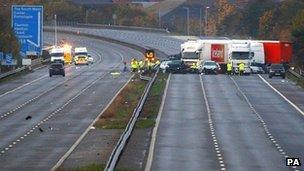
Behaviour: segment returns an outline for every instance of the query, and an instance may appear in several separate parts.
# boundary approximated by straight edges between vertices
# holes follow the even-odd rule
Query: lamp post
[[[55,21],[55,26],[54,24],[55,28],[54,27],[55,30],[55,46],[57,46],[57,16],[55,13],[54,17]]]
[[[202,7],[198,10],[200,10],[200,26],[199,31],[200,29],[199,33],[200,37],[202,36]]]
[[[207,6],[206,5],[205,12],[205,36],[207,36],[208,26],[208,9],[211,7]]]
[[[182,7],[187,10],[187,34],[189,37],[189,31],[190,33],[189,28],[189,7]]]

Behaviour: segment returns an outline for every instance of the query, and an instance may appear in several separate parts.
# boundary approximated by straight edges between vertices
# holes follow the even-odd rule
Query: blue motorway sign
[[[6,61],[6,65],[12,65],[13,63],[13,61],[12,54],[6,54],[5,57]]]
[[[12,26],[16,36],[17,36],[21,45],[21,53],[20,51],[21,56],[25,57],[28,55],[40,55],[42,51],[42,39],[43,29],[42,31],[43,23],[43,6],[39,6],[17,5],[13,5],[12,8]]]

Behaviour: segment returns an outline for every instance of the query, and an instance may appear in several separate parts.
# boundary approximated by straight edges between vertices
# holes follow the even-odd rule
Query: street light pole
[[[187,33],[188,37],[190,35],[189,32],[190,34],[189,27],[189,7],[182,7],[187,10]]]
[[[202,6],[200,9],[200,29],[199,27],[200,33],[199,34],[201,38],[202,34]]]
[[[57,16],[55,13],[54,17],[55,21],[55,46],[57,46]]]
[[[207,36],[208,26],[208,9],[211,7],[207,6],[206,5],[205,12],[205,36]]]

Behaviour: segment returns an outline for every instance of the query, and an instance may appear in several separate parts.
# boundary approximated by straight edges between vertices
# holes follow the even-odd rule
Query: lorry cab
[[[203,44],[198,41],[195,40],[191,40],[186,42],[181,45],[181,59],[187,68],[191,66],[193,63],[197,63],[197,65],[201,65],[202,60],[202,56]]]
[[[75,65],[83,64],[88,65],[89,63],[88,56],[88,52],[86,47],[78,47],[74,49],[74,59]]]
[[[55,47],[53,48],[52,48],[50,52],[51,60],[52,63],[57,62],[64,63],[64,50],[63,48]]]
[[[240,63],[244,63],[245,65],[245,69],[244,74],[250,74],[251,72],[251,71],[250,67],[252,58],[252,54],[250,46],[251,42],[250,41],[242,40],[234,40],[231,45],[229,57],[233,65],[233,69],[235,73],[238,73],[238,67]]]

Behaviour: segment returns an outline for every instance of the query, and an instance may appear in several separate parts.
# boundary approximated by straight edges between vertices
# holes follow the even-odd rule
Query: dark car
[[[65,73],[64,66],[62,63],[53,63],[50,65],[49,72],[49,76],[52,77],[54,75],[63,75],[61,76],[65,77]]]
[[[167,64],[168,66],[166,69],[167,72],[172,73],[184,73],[185,71],[185,67],[184,63],[180,60],[173,60]]]
[[[272,78],[274,76],[281,76],[284,80],[286,73],[284,66],[281,64],[272,64],[269,69],[269,78]]]

